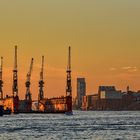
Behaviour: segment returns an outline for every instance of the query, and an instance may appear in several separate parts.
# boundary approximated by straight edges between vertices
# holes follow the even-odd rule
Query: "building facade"
[[[99,91],[98,91],[100,99],[122,99],[122,95],[121,91],[117,90],[116,89],[114,86],[100,86],[99,89]]]
[[[77,107],[80,108],[82,107],[82,100],[83,96],[87,95],[86,94],[86,83],[85,78],[77,78]]]

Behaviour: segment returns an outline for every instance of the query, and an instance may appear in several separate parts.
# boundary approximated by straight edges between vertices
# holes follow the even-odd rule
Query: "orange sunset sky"
[[[128,84],[132,90],[136,90],[140,89],[140,15],[139,17],[140,9],[140,0],[68,0],[15,0],[13,1],[5,0],[0,2],[0,56],[4,56],[4,71],[3,75],[4,85],[4,94],[12,95],[12,75],[14,50],[14,46],[18,44],[18,59],[19,93],[20,97],[24,99],[26,87],[25,87],[26,75],[29,69],[30,62],[32,56],[34,59],[34,65],[31,80],[31,88],[33,99],[37,98],[38,90],[38,84],[41,61],[41,56],[45,55],[45,69],[44,73],[45,81],[45,96],[49,97],[65,95],[66,74],[68,48],[69,44],[72,48],[72,75],[73,95],[76,96],[76,77],[85,77],[87,84],[87,94],[96,93],[99,85],[115,85],[118,89],[125,90]]]

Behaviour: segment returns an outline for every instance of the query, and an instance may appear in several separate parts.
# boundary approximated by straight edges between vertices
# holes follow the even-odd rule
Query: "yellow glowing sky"
[[[25,88],[26,74],[29,68],[30,60],[32,56],[35,59],[33,73],[31,79],[32,83],[31,87],[33,98],[37,97],[39,75],[40,69],[41,56],[45,54],[45,96],[49,97],[56,96],[65,95],[65,91],[67,56],[67,51],[69,44],[72,48],[72,65],[73,87],[73,94],[76,95],[76,78],[79,76],[86,77],[87,85],[87,92],[88,94],[97,92],[98,85],[115,85],[119,89],[125,90],[126,86],[130,85],[131,89],[137,90],[140,89],[140,15],[139,17],[140,9],[140,0],[62,0],[5,0],[0,2],[0,55],[4,57],[4,94],[11,94],[12,84],[13,55],[14,51],[14,45],[18,44],[18,59],[19,81],[19,94],[21,98],[24,98],[25,92]]]

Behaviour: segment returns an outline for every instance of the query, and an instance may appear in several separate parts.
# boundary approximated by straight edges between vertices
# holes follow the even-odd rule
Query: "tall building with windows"
[[[77,78],[77,107],[80,108],[82,107],[82,97],[86,95],[86,83],[85,78]]]

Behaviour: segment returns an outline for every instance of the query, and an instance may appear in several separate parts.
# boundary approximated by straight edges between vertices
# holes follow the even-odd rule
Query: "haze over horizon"
[[[140,35],[140,17],[139,15],[140,11],[139,4],[140,6],[140,1],[136,0],[120,0],[114,1],[110,0],[106,1],[102,0],[101,1],[97,0],[73,0],[69,1],[63,0],[34,0],[26,1],[28,0],[21,1],[17,0],[11,1],[0,1],[0,16],[1,20],[0,27],[0,56],[4,56],[4,73],[3,77],[4,83],[4,95],[7,94],[11,95],[12,91],[12,75],[14,55],[14,46],[18,44],[18,65],[19,87],[19,97],[24,98],[26,89],[25,87],[26,75],[29,69],[30,62],[32,57],[34,58],[34,62],[33,71],[31,79],[31,88],[33,99],[37,99],[39,75],[41,64],[41,56],[45,55],[45,69],[44,73],[45,81],[45,96],[49,97],[65,95],[67,59],[68,55],[68,46],[72,46],[72,66],[73,94],[76,95],[76,77],[85,77],[87,82],[87,93],[96,93],[99,85],[115,85],[119,89],[125,90],[128,84],[132,90],[140,90],[140,54],[139,56],[140,48],[140,43],[139,39]]]

